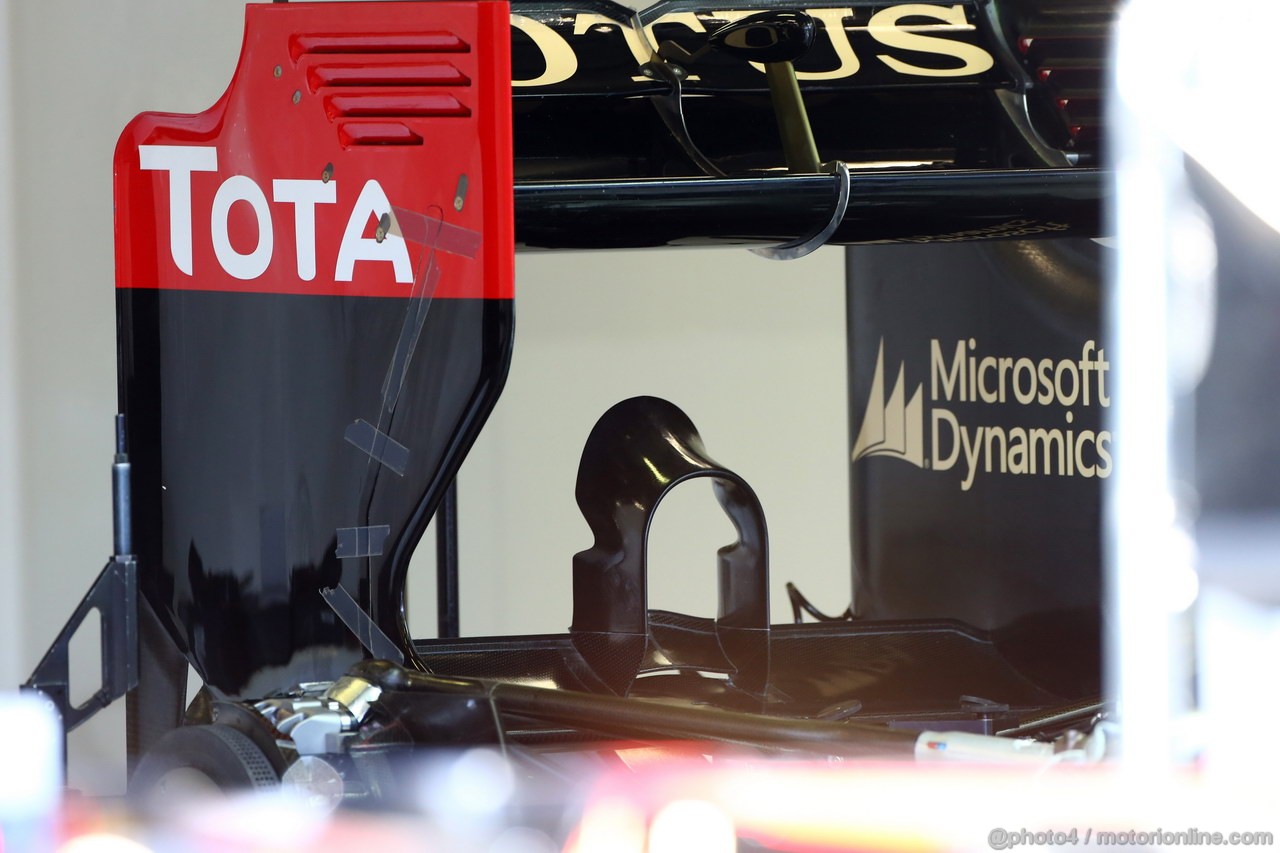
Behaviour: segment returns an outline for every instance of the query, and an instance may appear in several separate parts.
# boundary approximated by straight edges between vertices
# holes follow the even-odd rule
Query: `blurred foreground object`
[[[31,694],[0,693],[0,727],[6,734],[0,743],[0,823],[0,851],[44,851],[53,849],[54,827],[62,791],[63,760],[61,724],[50,703],[42,697]]]
[[[1262,34],[1240,23],[1262,20],[1272,6],[1247,0],[1216,5],[1210,15],[1188,2],[1134,0],[1119,22],[1111,118],[1117,185],[1115,212],[1119,254],[1108,308],[1116,342],[1117,405],[1113,420],[1119,466],[1110,484],[1111,686],[1121,705],[1127,765],[1156,773],[1171,762],[1203,755],[1211,772],[1255,775],[1265,749],[1247,720],[1280,701],[1276,680],[1259,672],[1254,663],[1280,655],[1280,446],[1275,430],[1280,407],[1280,240],[1280,171],[1272,159],[1255,154],[1272,144],[1278,127],[1272,110],[1260,103],[1248,82],[1270,72]]]

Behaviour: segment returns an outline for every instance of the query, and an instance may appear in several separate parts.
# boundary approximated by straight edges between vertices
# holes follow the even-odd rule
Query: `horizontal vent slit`
[[[452,64],[445,62],[420,62],[416,63],[318,64],[308,70],[308,79],[313,91],[322,87],[345,86],[469,86],[471,81],[465,74]]]
[[[339,139],[344,146],[382,146],[421,145],[423,141],[422,137],[404,124],[392,122],[343,122],[338,125]]]
[[[470,45],[455,34],[445,31],[427,31],[429,32],[380,34],[360,33],[328,34],[303,34],[293,36],[290,40],[290,52],[295,62],[304,54],[359,53],[370,54],[399,53],[464,53],[470,51]]]
[[[468,117],[471,113],[469,108],[448,93],[394,93],[390,94],[360,93],[342,93],[325,96],[326,111],[330,117],[388,117],[403,116],[426,117]]]

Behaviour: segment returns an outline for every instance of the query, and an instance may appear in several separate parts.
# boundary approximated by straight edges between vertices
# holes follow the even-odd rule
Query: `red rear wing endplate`
[[[214,106],[199,115],[145,113],[126,126],[115,152],[117,284],[121,408],[128,420],[135,540],[141,590],[205,682],[225,696],[260,696],[302,681],[335,679],[371,645],[339,621],[323,596],[358,603],[362,637],[385,635],[407,660],[413,656],[402,602],[409,557],[498,396],[509,364],[513,325],[513,235],[509,8],[504,1],[249,4],[241,58],[230,86]]]
[[[408,296],[424,261],[422,239],[442,250],[437,297],[511,298],[513,277],[512,169],[508,6],[497,2],[250,4],[246,10],[246,32],[239,65],[227,91],[211,109],[196,115],[144,113],[125,128],[115,153],[117,287],[368,296]]]

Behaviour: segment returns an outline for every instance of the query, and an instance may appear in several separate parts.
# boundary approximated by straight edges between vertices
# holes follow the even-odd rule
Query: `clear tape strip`
[[[443,222],[440,218],[399,207],[392,207],[393,218],[391,232],[399,235],[405,240],[467,258],[475,258],[479,252],[483,237],[480,232]]]
[[[368,615],[341,585],[334,587],[320,590],[321,595],[334,612],[358,639],[362,646],[376,658],[387,660],[403,665],[404,661],[403,651],[382,632]]]
[[[377,526],[342,528],[337,529],[337,546],[334,555],[341,559],[380,556],[383,552],[383,546],[390,533],[389,525],[379,525]]]
[[[358,419],[346,428],[344,435],[346,441],[355,446],[398,475],[404,477],[409,460],[410,450],[370,423],[362,419]]]
[[[415,350],[441,276],[440,270],[432,258],[425,267],[421,287],[415,286],[416,293],[409,303],[399,337],[383,386],[383,407],[385,412],[393,412],[406,377],[409,364]]]

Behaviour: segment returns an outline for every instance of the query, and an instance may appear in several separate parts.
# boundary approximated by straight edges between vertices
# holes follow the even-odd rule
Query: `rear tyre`
[[[141,760],[129,784],[129,795],[150,805],[221,792],[268,789],[279,786],[281,772],[260,746],[242,732],[225,725],[182,726],[164,735]]]

